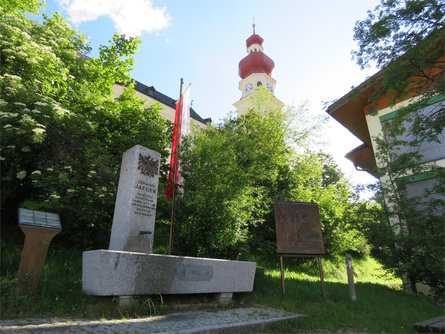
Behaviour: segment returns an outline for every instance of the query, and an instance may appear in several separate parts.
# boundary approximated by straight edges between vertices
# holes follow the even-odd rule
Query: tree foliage
[[[178,199],[178,221],[175,226],[174,248],[176,253],[199,256],[215,256],[229,258],[245,258],[254,253],[269,256],[276,252],[273,204],[275,200],[283,200],[307,202],[314,201],[319,204],[325,245],[328,255],[341,254],[346,251],[354,251],[358,254],[367,254],[369,250],[365,237],[358,226],[360,219],[355,215],[357,200],[349,185],[329,155],[307,151],[298,155],[294,148],[302,145],[307,128],[294,122],[301,110],[276,106],[267,103],[269,93],[260,88],[255,104],[245,115],[235,118],[229,117],[221,124],[196,133],[187,139],[184,145],[181,158],[184,188]]]
[[[133,57],[140,40],[116,35],[109,46],[101,46],[98,58],[89,58],[83,55],[90,50],[84,34],[74,29],[57,13],[49,17],[44,16],[40,24],[17,11],[0,9],[0,78],[1,160],[1,195],[2,227],[17,227],[16,212],[19,206],[61,213],[63,231],[58,239],[77,247],[107,246],[111,225],[118,174],[122,153],[137,143],[164,153],[168,142],[167,124],[159,114],[159,104],[145,109],[130,83],[118,98],[113,98],[112,87],[116,82],[130,82],[128,73],[133,65]]]
[[[45,6],[45,0],[0,0],[0,7],[8,13],[20,13],[28,14],[26,13],[38,14],[39,10]]]
[[[424,107],[429,98],[445,93],[445,58],[444,54],[445,32],[445,2],[441,0],[382,0],[380,5],[372,11],[368,11],[367,19],[356,22],[354,38],[358,44],[358,49],[352,52],[358,63],[362,68],[374,62],[383,70],[383,75],[376,78],[375,82],[377,86],[370,100],[375,101],[385,94],[389,99],[391,104],[409,97],[422,95],[422,99],[418,99],[399,111],[401,119],[418,109]],[[436,140],[445,125],[445,114],[443,109],[439,109],[427,118],[418,120],[418,126],[412,129],[424,140]]]
[[[354,39],[358,42],[359,49],[353,52],[358,64],[362,67],[368,65],[371,61],[375,61],[378,67],[382,68],[401,57],[408,57],[407,52],[431,35],[443,32],[445,21],[445,2],[442,0],[382,0],[380,4],[372,11],[368,11],[368,16],[366,20],[356,22]],[[432,63],[438,62],[437,52],[429,55],[425,61]],[[414,53],[408,56],[419,61]]]

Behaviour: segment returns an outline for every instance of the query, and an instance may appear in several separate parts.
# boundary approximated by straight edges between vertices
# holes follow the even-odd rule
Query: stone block
[[[255,262],[236,261],[216,259],[186,257],[107,250],[94,250],[83,253],[82,279],[82,290],[88,294],[104,296],[121,296],[163,294],[188,294],[201,293],[252,292],[256,266]]]
[[[136,309],[139,305],[139,303],[137,299],[136,298],[138,297],[130,296],[119,296],[119,302],[118,300],[119,309],[124,310],[129,310]]]
[[[217,303],[223,305],[227,305],[231,303],[233,295],[233,293],[229,293],[225,292],[226,293],[220,293],[216,294],[215,299]]]

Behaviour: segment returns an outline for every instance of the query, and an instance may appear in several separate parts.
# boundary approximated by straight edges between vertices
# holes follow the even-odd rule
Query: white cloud
[[[59,4],[63,5],[66,9],[73,23],[76,24],[88,21],[94,21],[100,16],[107,16],[113,21],[117,32],[129,36],[139,36],[144,32],[150,33],[151,32],[161,30],[167,27],[171,18],[166,12],[166,8],[155,8],[151,0],[58,0]]]

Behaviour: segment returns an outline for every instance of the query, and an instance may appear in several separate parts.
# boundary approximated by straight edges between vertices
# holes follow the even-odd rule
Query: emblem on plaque
[[[158,174],[158,166],[159,160],[155,160],[150,156],[149,155],[145,156],[139,153],[138,166],[138,170],[140,170],[141,174],[151,177],[153,177]]]

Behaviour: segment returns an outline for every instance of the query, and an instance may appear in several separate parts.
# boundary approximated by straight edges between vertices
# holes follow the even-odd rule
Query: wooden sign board
[[[317,257],[319,265],[322,295],[325,296],[323,272],[321,258],[325,254],[324,250],[318,204],[314,203],[294,202],[276,201],[274,204],[277,245],[277,252],[280,257],[281,280],[283,296],[285,295],[284,272],[283,257]]]
[[[318,204],[314,203],[294,202],[276,201],[274,205],[277,245],[277,253],[284,256],[322,256],[325,254],[322,236]]]

